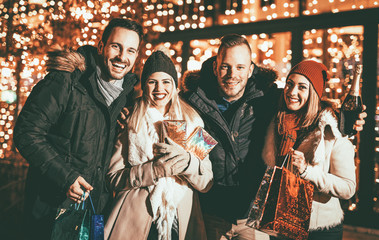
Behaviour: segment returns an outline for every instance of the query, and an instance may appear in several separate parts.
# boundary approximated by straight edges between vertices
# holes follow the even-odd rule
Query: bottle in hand
[[[351,136],[357,133],[353,128],[354,124],[358,118],[358,115],[363,111],[362,104],[362,100],[360,94],[360,81],[362,70],[362,65],[358,64],[356,67],[355,71],[350,90],[343,103],[341,108],[340,127],[341,131],[345,134]]]

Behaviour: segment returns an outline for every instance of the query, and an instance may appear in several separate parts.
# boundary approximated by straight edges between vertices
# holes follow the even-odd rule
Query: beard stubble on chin
[[[224,91],[225,98],[229,101],[233,101],[238,100],[241,96],[242,98],[243,93],[242,95],[243,89],[238,90],[237,92],[229,91],[230,92]]]
[[[128,69],[129,69],[130,66],[129,61],[123,62],[118,58],[112,58],[114,59],[104,60],[102,62],[102,73],[103,77],[106,77],[109,81],[118,80],[122,80],[125,76],[125,75],[129,73],[130,70],[125,71],[125,69]],[[112,73],[111,67],[112,68],[113,66],[113,62],[114,62],[125,65],[125,68],[119,73]]]

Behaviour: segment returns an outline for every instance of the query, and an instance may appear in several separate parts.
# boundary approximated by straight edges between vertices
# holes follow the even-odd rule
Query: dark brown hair
[[[143,37],[143,29],[141,25],[135,21],[130,19],[116,18],[115,18],[111,20],[106,27],[103,32],[101,41],[102,41],[105,46],[106,44],[108,39],[113,29],[117,27],[120,27],[128,29],[134,31],[138,34],[140,42],[141,44]]]

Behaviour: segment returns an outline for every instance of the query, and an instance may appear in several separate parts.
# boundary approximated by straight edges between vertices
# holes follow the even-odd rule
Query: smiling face
[[[158,109],[164,115],[168,110],[170,106],[170,102],[172,98],[173,91],[175,91],[175,84],[171,76],[164,72],[156,72],[152,74],[149,77],[146,82],[144,95],[145,93],[154,107]]]
[[[241,44],[228,48],[223,49],[221,53],[217,56],[217,60],[215,61],[213,66],[215,75],[217,76],[219,92],[228,102],[237,100],[243,96],[248,79],[251,75],[254,67],[251,63],[250,52],[249,48],[245,45]]]
[[[289,76],[286,83],[284,90],[284,99],[288,110],[293,111],[297,111],[303,108],[306,104],[308,102],[311,85],[307,78],[302,75],[294,73]]]
[[[121,80],[133,67],[136,59],[138,55],[138,49],[140,41],[138,34],[134,31],[121,27],[115,27],[112,31],[105,45],[101,40],[98,49],[99,54],[103,57],[103,62],[104,68],[102,72],[102,78],[107,81]]]

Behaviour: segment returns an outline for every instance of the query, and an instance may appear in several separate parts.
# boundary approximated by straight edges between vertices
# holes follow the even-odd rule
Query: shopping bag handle
[[[94,214],[96,215],[94,206],[92,200],[91,196],[90,195],[89,193],[88,196],[88,197],[91,204],[92,209]]]
[[[83,196],[82,194],[80,201],[81,199],[81,203],[75,203],[75,210],[79,210],[81,206],[82,211],[83,210],[85,209],[85,200],[84,202],[85,197],[85,193],[84,191]]]
[[[85,210],[85,203],[84,199],[85,199],[86,192],[84,192],[81,198],[81,203],[77,204],[79,203],[75,203],[75,210],[79,210],[79,209],[81,205],[81,209],[84,210]],[[96,215],[94,206],[90,194],[88,194],[88,198],[89,200],[94,214]]]
[[[281,168],[283,168],[287,161],[289,157],[289,156],[288,152],[285,157],[281,166]]]
[[[285,157],[281,166],[282,169],[284,167],[288,170],[293,173],[297,176],[301,176],[300,175],[298,171],[295,171],[294,166],[292,164],[292,158],[288,152]]]

